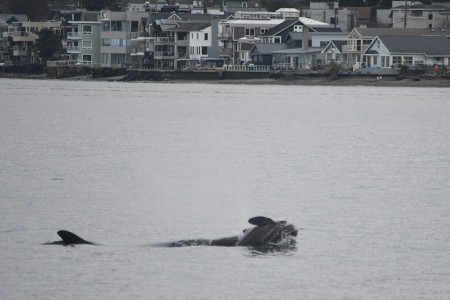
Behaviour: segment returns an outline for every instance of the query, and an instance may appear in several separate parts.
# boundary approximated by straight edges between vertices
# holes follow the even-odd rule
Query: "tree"
[[[48,20],[49,14],[49,0],[0,0],[0,13],[7,14],[25,14],[32,21],[41,21]]]
[[[101,10],[106,9],[114,11],[120,11],[123,9],[124,5],[124,1],[122,0],[81,0],[81,5],[82,3],[83,7],[90,11],[97,11]]]
[[[34,48],[39,58],[43,59],[45,63],[49,59],[59,54],[62,48],[61,38],[49,28],[44,28],[37,32],[38,38],[36,41]]]
[[[261,2],[262,6],[266,8],[269,11],[275,11],[280,8],[285,8],[294,7],[295,5],[295,1],[293,0],[262,0]]]

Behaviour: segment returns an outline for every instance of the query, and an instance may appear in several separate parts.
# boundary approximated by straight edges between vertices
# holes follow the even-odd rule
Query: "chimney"
[[[303,25],[302,30],[302,50],[307,50],[309,46],[309,28],[305,25]]]

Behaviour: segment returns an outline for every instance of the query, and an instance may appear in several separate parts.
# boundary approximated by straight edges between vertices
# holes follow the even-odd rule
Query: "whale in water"
[[[210,240],[205,239],[189,240],[182,240],[171,244],[172,247],[193,246],[201,245],[220,246],[238,246],[259,247],[275,245],[288,245],[295,243],[295,239],[298,233],[296,226],[289,222],[284,220],[272,219],[267,217],[257,216],[259,217],[254,217],[248,220],[249,223],[256,226],[243,231],[243,235]]]
[[[197,246],[201,245],[214,246],[225,246],[229,247],[234,246],[258,247],[276,245],[288,245],[295,243],[295,239],[298,233],[296,226],[289,222],[284,220],[273,219],[266,217],[258,216],[248,220],[248,222],[255,226],[244,230],[242,235],[209,240],[210,239],[201,239],[183,240],[175,242],[169,244],[170,247]],[[61,230],[57,232],[62,241],[47,243],[47,245],[76,245],[80,244],[97,245],[97,244],[86,240],[71,232],[65,230]]]

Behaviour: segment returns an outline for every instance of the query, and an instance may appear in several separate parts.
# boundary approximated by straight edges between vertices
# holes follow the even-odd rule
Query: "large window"
[[[103,31],[110,31],[110,21],[108,20],[106,21],[102,21],[102,27]]]
[[[205,41],[208,40],[208,33],[204,33],[204,39]]]
[[[400,56],[393,56],[392,59],[393,65],[399,66],[400,64],[401,66],[402,61],[402,57]]]
[[[131,21],[131,32],[138,32],[139,24],[139,22],[137,21]]]
[[[255,29],[253,28],[245,28],[245,35],[248,36],[254,36],[255,34]]]
[[[102,21],[102,25],[103,31],[122,31],[122,22],[120,21],[114,21],[104,20],[106,21]],[[137,26],[137,25],[138,24],[134,25]],[[133,23],[132,26],[133,28]],[[137,29],[136,30],[137,32]]]
[[[92,56],[90,55],[83,55],[83,63],[91,63],[92,59]]]
[[[122,22],[120,21],[111,21],[111,31],[122,31]]]
[[[381,56],[381,67],[389,67],[390,65],[390,57],[388,56]]]
[[[202,49],[202,55],[207,55],[208,53],[207,49],[208,47],[203,46]]]
[[[83,34],[92,34],[92,26],[90,25],[83,25]]]

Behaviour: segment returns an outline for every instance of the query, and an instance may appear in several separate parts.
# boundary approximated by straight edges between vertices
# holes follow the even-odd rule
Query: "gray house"
[[[416,68],[443,67],[448,68],[450,55],[450,40],[443,36],[377,36],[364,53],[364,60],[367,67],[378,68],[385,68],[405,66]]]

